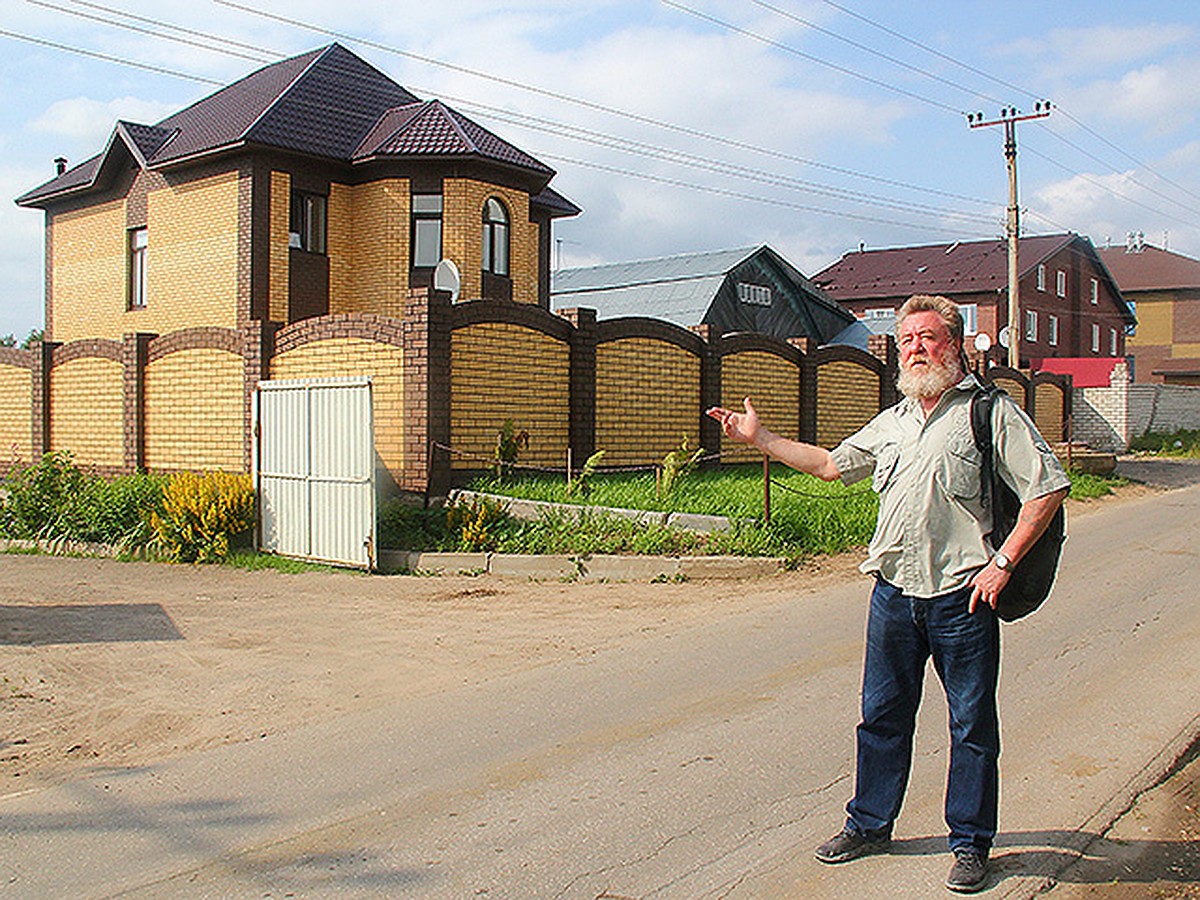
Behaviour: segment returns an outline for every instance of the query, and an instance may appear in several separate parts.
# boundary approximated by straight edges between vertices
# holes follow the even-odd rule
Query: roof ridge
[[[277,107],[287,95],[322,60],[331,52],[340,46],[336,41],[314,52],[314,56],[291,80],[287,85],[278,91],[270,102],[264,105],[257,115],[251,120],[238,136],[242,141],[253,131],[256,126],[265,119],[268,113]],[[284,63],[296,57],[292,57],[271,65],[276,65]]]

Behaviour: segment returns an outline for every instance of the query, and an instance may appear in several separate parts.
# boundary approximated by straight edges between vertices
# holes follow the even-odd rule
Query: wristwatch
[[[994,561],[997,568],[1003,571],[1010,571],[1012,564],[1012,560],[1005,554],[1001,551],[997,551],[994,557]]]

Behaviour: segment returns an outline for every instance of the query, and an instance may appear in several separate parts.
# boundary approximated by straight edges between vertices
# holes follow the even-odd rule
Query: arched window
[[[488,198],[483,209],[482,254],[482,268],[484,272],[506,277],[509,273],[509,216],[505,207],[497,198]]]

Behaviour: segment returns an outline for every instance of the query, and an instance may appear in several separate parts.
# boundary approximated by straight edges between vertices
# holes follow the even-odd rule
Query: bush
[[[126,549],[144,545],[150,537],[149,516],[159,502],[165,479],[161,476],[139,474],[119,477],[109,481],[78,469],[69,453],[48,453],[37,464],[13,469],[3,483],[8,497],[0,502],[0,533],[10,538],[55,540],[60,539],[107,543]]]
[[[446,509],[447,524],[451,532],[458,540],[458,549],[465,552],[495,550],[501,533],[509,519],[506,503],[485,498],[479,498],[469,501],[460,500]]]
[[[1172,456],[1196,457],[1200,455],[1200,430],[1182,429],[1171,433],[1147,433],[1131,441],[1130,450]]]
[[[216,472],[197,473],[181,472],[171,476],[162,492],[161,512],[155,512],[151,518],[156,544],[173,560],[187,562],[204,562],[219,561],[228,556],[231,538],[249,530],[254,524],[255,498],[251,476]]]

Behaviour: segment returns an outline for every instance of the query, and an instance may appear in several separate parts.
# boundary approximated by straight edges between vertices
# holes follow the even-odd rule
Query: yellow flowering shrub
[[[181,472],[173,474],[163,490],[161,512],[152,514],[151,523],[158,546],[175,561],[202,562],[219,561],[228,555],[230,538],[248,530],[254,525],[255,497],[251,476],[217,472]]]

